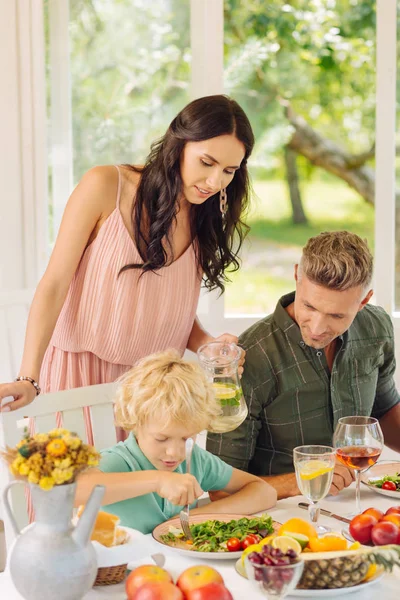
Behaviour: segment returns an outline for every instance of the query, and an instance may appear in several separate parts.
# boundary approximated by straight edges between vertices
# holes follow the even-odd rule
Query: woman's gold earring
[[[220,190],[220,210],[222,214],[223,218],[226,214],[227,210],[227,196],[226,189],[224,188]]]

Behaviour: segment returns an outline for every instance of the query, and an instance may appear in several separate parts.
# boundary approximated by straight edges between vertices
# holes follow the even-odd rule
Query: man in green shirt
[[[208,434],[207,449],[235,467],[262,477],[277,489],[278,498],[299,494],[293,469],[293,448],[300,445],[313,444],[331,445],[334,429],[340,417],[355,415],[375,416],[379,420],[387,446],[400,452],[400,397],[394,382],[395,363],[393,329],[390,317],[382,308],[367,304],[372,295],[371,285],[373,260],[366,243],[354,234],[347,232],[329,232],[310,239],[304,248],[300,264],[295,266],[296,291],[281,297],[273,314],[260,320],[241,335],[239,342],[246,352],[246,360],[242,383],[249,413],[244,423],[234,431],[224,434]],[[353,474],[343,466],[337,465],[331,490],[334,494],[351,483]]]

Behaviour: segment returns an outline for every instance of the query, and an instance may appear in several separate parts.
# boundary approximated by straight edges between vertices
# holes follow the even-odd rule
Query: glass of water
[[[335,449],[332,447],[320,445],[297,446],[293,451],[293,458],[297,482],[300,492],[305,496],[309,503],[308,507],[310,519],[318,533],[326,533],[329,529],[318,525],[319,511],[318,503],[328,494],[332,481],[334,471],[336,456]]]

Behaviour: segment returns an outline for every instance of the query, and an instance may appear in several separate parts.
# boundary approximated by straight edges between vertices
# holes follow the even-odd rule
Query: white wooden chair
[[[23,434],[21,424],[26,416],[35,419],[35,432],[46,432],[57,427],[55,412],[62,412],[63,427],[77,433],[82,439],[86,440],[85,428],[83,414],[83,407],[90,407],[93,434],[95,447],[98,451],[116,444],[116,433],[114,422],[113,400],[117,384],[111,383],[78,388],[59,392],[40,395],[29,405],[19,410],[0,414],[0,435],[5,445],[12,447],[20,440]],[[15,486],[9,491],[12,509],[20,529],[28,524],[27,509],[23,486]],[[13,478],[4,462],[0,460],[0,490]],[[5,514],[4,516],[6,548],[9,548],[15,536]]]

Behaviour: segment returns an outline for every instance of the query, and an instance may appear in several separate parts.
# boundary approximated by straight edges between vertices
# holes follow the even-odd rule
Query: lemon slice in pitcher
[[[216,397],[221,400],[226,400],[237,397],[236,396],[237,389],[235,385],[230,385],[218,382],[214,382],[213,387]]]
[[[334,466],[329,466],[326,462],[319,460],[311,460],[303,463],[301,465],[299,472],[301,479],[306,480],[310,480],[322,475],[328,473],[333,470]]]

